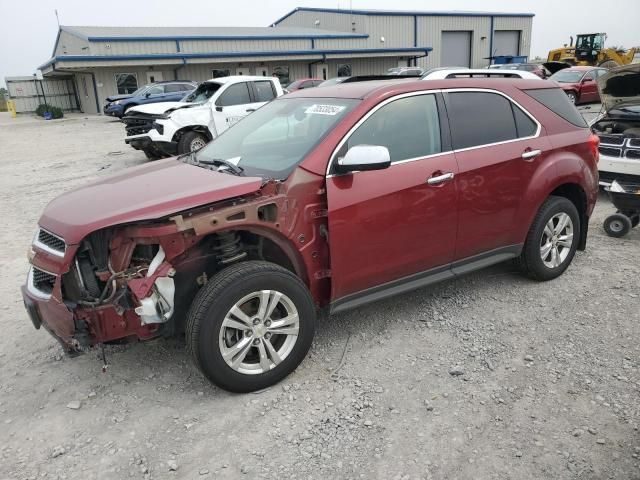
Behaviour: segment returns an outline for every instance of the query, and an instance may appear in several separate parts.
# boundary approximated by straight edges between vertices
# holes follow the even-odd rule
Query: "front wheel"
[[[574,204],[564,197],[550,196],[543,204],[537,214],[530,228],[521,254],[517,261],[518,265],[524,273],[535,280],[544,281],[553,279],[559,276],[567,269],[575,254],[580,236],[581,228],[579,214]]]
[[[574,105],[577,104],[577,95],[575,92],[571,91],[570,91],[566,93],[569,99]]]
[[[301,280],[286,269],[272,263],[259,261],[247,261],[229,267],[216,274],[198,293],[187,315],[186,337],[187,347],[200,371],[215,384],[229,391],[243,393],[263,389],[276,383],[291,373],[301,363],[311,346],[315,330],[316,312],[313,300],[308,290]]]
[[[208,143],[208,139],[202,134],[194,131],[188,131],[182,135],[178,143],[178,154],[184,154],[196,151],[202,148]]]

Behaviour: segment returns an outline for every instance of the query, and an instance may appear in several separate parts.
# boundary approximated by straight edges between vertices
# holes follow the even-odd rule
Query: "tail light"
[[[599,151],[600,139],[597,134],[592,133],[589,138],[588,142],[590,151],[596,163],[600,162],[599,161]]]

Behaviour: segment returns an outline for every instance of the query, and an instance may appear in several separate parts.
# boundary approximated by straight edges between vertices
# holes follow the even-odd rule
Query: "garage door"
[[[494,49],[493,56],[515,56],[519,55],[520,31],[506,31],[494,31],[493,51]]]
[[[471,67],[471,31],[443,31],[442,34],[441,66]]]

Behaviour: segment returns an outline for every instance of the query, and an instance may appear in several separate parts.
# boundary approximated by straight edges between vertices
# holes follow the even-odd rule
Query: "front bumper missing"
[[[177,142],[157,141],[152,140],[149,136],[144,135],[144,136],[129,137],[125,139],[125,143],[137,150],[156,150],[169,155],[175,155],[177,152]]]

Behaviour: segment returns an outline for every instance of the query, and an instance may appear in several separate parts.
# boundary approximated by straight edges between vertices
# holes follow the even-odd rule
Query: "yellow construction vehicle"
[[[611,68],[632,63],[635,57],[638,62],[640,59],[640,49],[636,48],[632,48],[625,52],[610,48],[605,48],[604,44],[607,36],[606,33],[593,33],[589,34],[577,34],[575,48],[573,45],[573,37],[571,37],[570,45],[563,48],[555,49],[549,52],[548,57],[548,62],[562,62],[573,65],[584,66],[600,66],[606,68]]]

